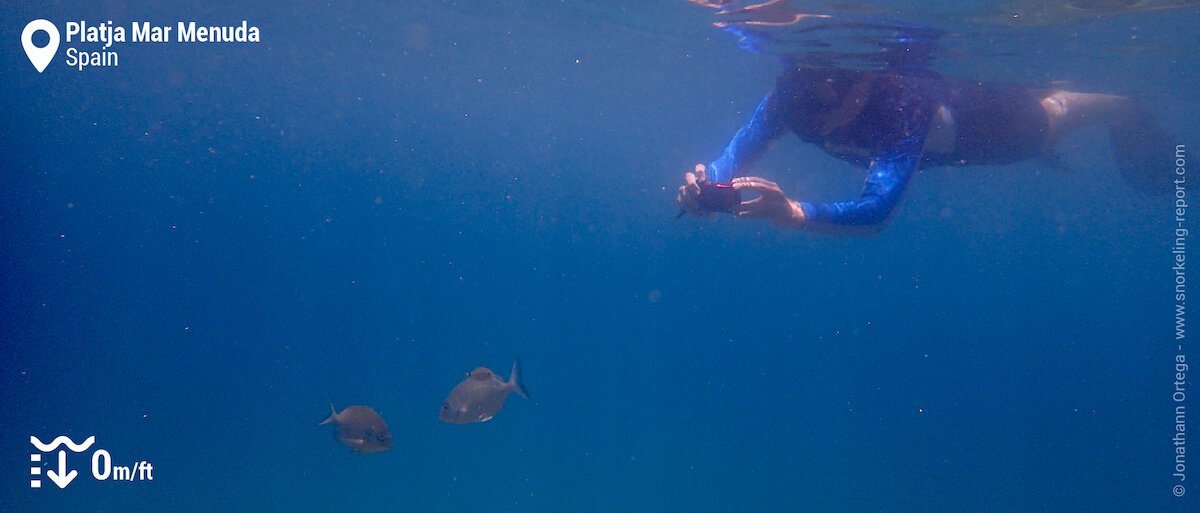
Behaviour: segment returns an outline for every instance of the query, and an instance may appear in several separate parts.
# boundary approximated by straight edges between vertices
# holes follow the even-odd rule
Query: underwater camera
[[[706,212],[734,213],[734,208],[738,206],[741,202],[741,197],[740,192],[729,183],[701,182],[697,184],[700,190],[697,200],[701,208]]]

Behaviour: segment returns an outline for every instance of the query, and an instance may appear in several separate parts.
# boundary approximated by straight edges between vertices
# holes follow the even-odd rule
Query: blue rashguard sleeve
[[[875,151],[878,156],[871,160],[863,191],[856,199],[844,202],[817,204],[800,202],[810,228],[818,230],[825,229],[850,232],[853,227],[877,225],[885,221],[899,202],[908,183],[917,170],[929,128],[930,116],[929,110],[920,102],[909,101],[904,95],[896,94],[888,98],[890,105],[881,111],[892,114],[879,125],[885,130],[879,135],[879,146]]]
[[[877,108],[875,112],[884,114],[875,125],[880,132],[871,151],[878,156],[872,159],[863,191],[856,199],[843,202],[817,204],[800,202],[807,219],[807,229],[853,232],[856,227],[869,227],[883,222],[899,202],[910,178],[918,168],[931,116],[923,104],[901,90],[897,94],[885,96],[888,104]],[[728,144],[721,156],[708,165],[708,180],[716,182],[728,182],[738,176],[744,176],[746,170],[764,154],[773,141],[789,130],[788,115],[796,115],[786,102],[793,99],[774,88],[760,103],[753,115]]]
[[[728,183],[736,176],[741,176],[743,170],[762,156],[772,142],[783,134],[785,129],[780,116],[776,109],[776,91],[772,90],[759,104],[751,118],[737,133],[729,143],[720,157],[710,163],[707,169],[708,181]]]
[[[885,220],[899,201],[909,180],[916,170],[919,160],[919,154],[908,152],[885,158],[877,158],[871,162],[863,192],[859,197],[853,200],[842,202],[817,204],[801,202],[806,218],[806,222],[826,223],[836,225],[862,226],[877,224]]]

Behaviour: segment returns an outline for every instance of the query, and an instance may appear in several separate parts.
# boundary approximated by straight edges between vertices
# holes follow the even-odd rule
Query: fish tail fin
[[[521,362],[518,357],[514,362],[512,371],[510,378],[509,383],[513,385],[517,393],[526,399],[530,398],[529,394],[523,383]]]
[[[326,418],[321,422],[317,425],[321,425],[336,421],[337,414],[336,409],[331,402],[331,411],[332,411],[331,415]]]

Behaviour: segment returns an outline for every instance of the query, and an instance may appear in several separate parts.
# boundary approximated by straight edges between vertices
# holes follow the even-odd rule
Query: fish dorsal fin
[[[493,378],[493,373],[489,369],[482,367],[478,367],[467,375],[472,379],[479,380],[489,380]]]

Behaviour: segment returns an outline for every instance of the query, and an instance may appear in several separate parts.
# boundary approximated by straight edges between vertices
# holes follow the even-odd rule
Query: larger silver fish
[[[509,382],[505,382],[487,368],[479,367],[467,374],[466,379],[454,388],[445,401],[439,414],[439,419],[445,422],[462,424],[487,421],[501,410],[508,395],[514,391],[528,400],[529,395],[522,383],[520,359],[514,362]]]

